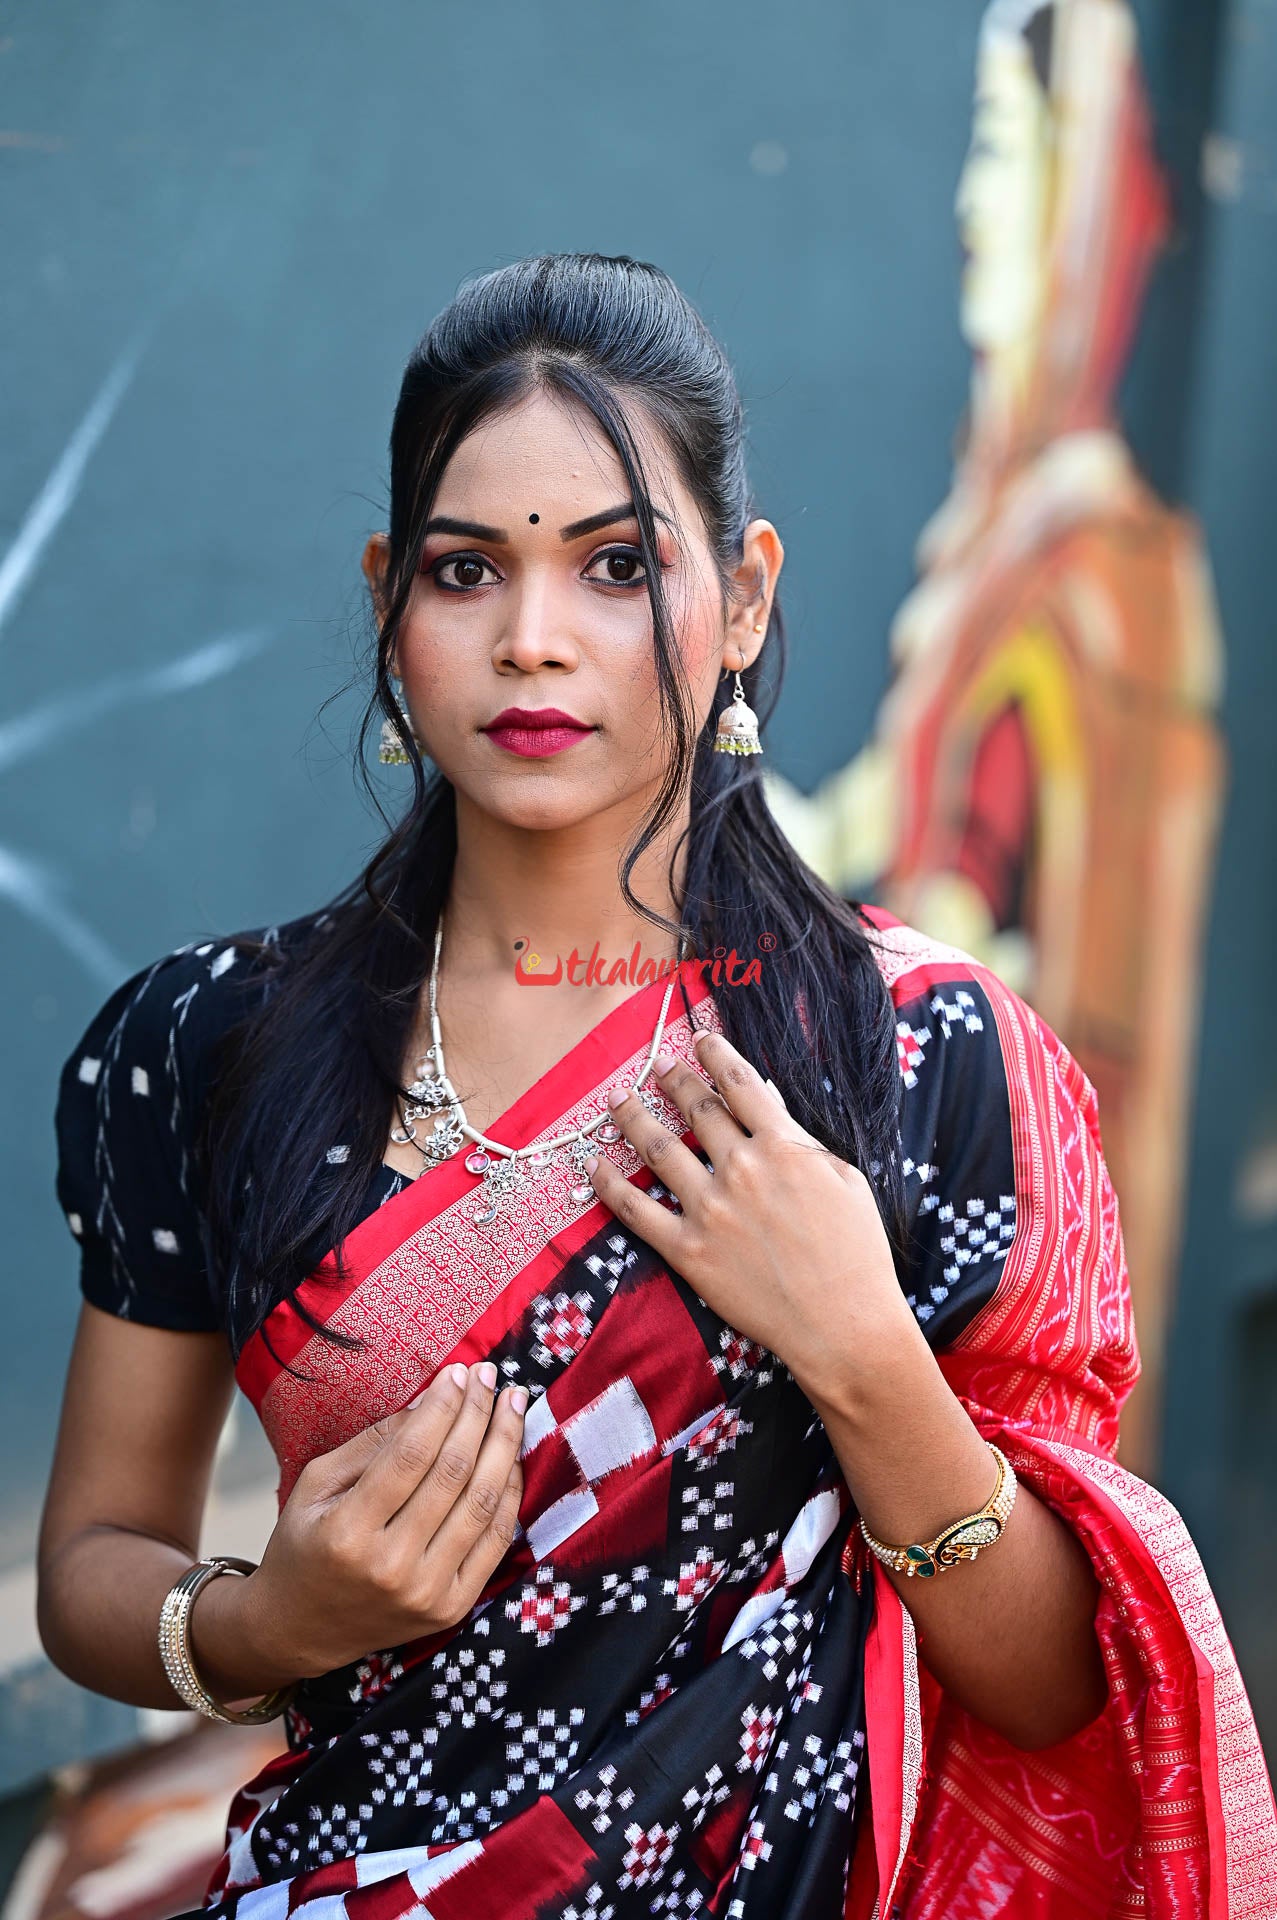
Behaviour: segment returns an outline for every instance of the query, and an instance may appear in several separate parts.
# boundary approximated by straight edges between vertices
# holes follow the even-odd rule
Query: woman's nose
[[[498,669],[533,672],[547,665],[573,671],[579,663],[579,651],[563,608],[556,604],[555,594],[545,584],[528,581],[506,600],[506,616],[494,647],[493,660]]]

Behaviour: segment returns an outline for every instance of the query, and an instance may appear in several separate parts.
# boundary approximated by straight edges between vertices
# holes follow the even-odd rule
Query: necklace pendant
[[[451,1103],[442,1080],[430,1073],[421,1071],[428,1064],[422,1061],[417,1068],[418,1077],[409,1085],[408,1094],[419,1111],[412,1117],[424,1117],[429,1113],[446,1109]]]
[[[432,1164],[439,1164],[451,1157],[464,1144],[464,1137],[457,1115],[453,1112],[436,1120],[434,1128],[421,1149]]]
[[[571,1144],[572,1177],[569,1192],[569,1197],[574,1206],[581,1207],[587,1205],[595,1199],[595,1191],[583,1164],[593,1151],[592,1144],[583,1137],[579,1136]]]
[[[521,1193],[525,1183],[525,1177],[521,1164],[512,1157],[502,1156],[496,1158],[483,1154],[488,1163],[484,1174],[483,1183],[471,1215],[477,1225],[486,1226],[496,1221],[507,1202]]]

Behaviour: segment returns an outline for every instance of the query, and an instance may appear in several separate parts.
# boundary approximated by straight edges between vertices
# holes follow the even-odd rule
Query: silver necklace
[[[517,1149],[493,1140],[468,1123],[463,1104],[447,1074],[437,1002],[437,991],[443,935],[442,916],[436,929],[432,966],[428,985],[431,1043],[417,1065],[402,1113],[402,1125],[392,1129],[391,1139],[398,1144],[415,1144],[429,1167],[444,1163],[469,1143],[463,1165],[483,1181],[470,1217],[481,1227],[494,1223],[504,1204],[523,1190],[530,1173],[543,1173],[553,1165],[556,1155],[567,1153],[570,1172],[569,1198],[576,1207],[585,1206],[594,1196],[584,1163],[596,1144],[616,1143],[622,1137],[607,1107],[584,1123],[549,1140]],[[633,1085],[648,1110],[656,1111],[656,1097],[648,1082],[662,1038],[677,976],[677,967],[671,971],[651,1043]],[[417,1121],[432,1122],[424,1138],[418,1137]],[[685,937],[679,937],[681,961]]]

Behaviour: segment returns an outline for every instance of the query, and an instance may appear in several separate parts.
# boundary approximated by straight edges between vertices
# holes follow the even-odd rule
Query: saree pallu
[[[1116,1205],[1103,1164],[1092,1089],[1053,1034],[995,975],[872,908],[878,959],[895,1005],[902,1089],[900,1144],[917,1250],[901,1284],[949,1382],[977,1424],[1085,1542],[1102,1585],[1097,1624],[1112,1684],[1105,1712],[1069,1742],[1028,1754],[963,1712],[926,1673],[910,1614],[859,1538],[854,1505],[819,1419],[782,1362],[729,1327],[639,1239],[552,1169],[488,1227],[475,1222],[475,1177],[450,1160],[373,1211],[347,1240],[345,1277],[327,1259],[298,1292],[327,1325],[364,1338],[359,1351],[324,1342],[284,1301],[236,1367],[279,1459],[281,1506],[306,1461],[404,1405],[444,1363],[489,1357],[529,1388],[519,1535],[475,1607],[457,1628],[363,1657],[302,1687],[283,1722],[287,1747],[237,1793],[201,1920],[400,1920],[618,1920],[624,1915],[935,1920],[945,1917],[1277,1913],[1277,1822],[1247,1698],[1200,1564],[1175,1509],[1114,1462],[1118,1409],[1138,1370]],[[490,1129],[515,1147],[570,1130],[642,1063],[663,988],[654,983],[612,1012]],[[693,977],[671,1007],[670,1049],[690,1061],[693,1031],[720,1025],[708,983]],[[624,1140],[607,1150],[629,1177],[673,1205]],[[653,1090],[654,1112],[695,1147],[676,1110]]]

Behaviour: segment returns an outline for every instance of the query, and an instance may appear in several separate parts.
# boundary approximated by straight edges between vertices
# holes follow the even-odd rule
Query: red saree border
[[[601,1203],[594,1203],[574,1222],[557,1234],[515,1279],[509,1282],[473,1324],[461,1335],[452,1349],[440,1358],[439,1366],[457,1361],[467,1365],[485,1357],[514,1326],[531,1300],[557,1276],[565,1260],[596,1236],[607,1215]],[[654,1175],[643,1165],[631,1177],[631,1185],[647,1190],[654,1184]],[[683,1139],[694,1138],[687,1131]]]
[[[329,1325],[366,1277],[381,1267],[405,1241],[478,1188],[459,1155],[420,1175],[358,1223],[345,1242],[346,1279],[340,1278],[332,1249],[289,1298],[279,1303],[245,1344],[235,1370],[239,1385],[257,1406],[285,1363],[293,1363],[316,1335],[292,1303],[298,1297],[319,1322]],[[607,1014],[547,1070],[487,1129],[490,1135],[515,1148],[567,1129],[561,1124],[585,1094],[622,1078],[636,1051],[645,1055],[668,980],[656,980],[643,986]],[[701,1024],[719,1025],[708,978],[701,971],[684,974],[671,999],[667,1029],[709,1003]],[[596,1228],[605,1211],[595,1202],[593,1223],[566,1251],[573,1251]],[[266,1331],[279,1357],[278,1361],[265,1345]]]
[[[913,1619],[879,1562],[873,1561],[873,1617],[866,1639],[864,1682],[872,1844],[878,1889],[869,1920],[888,1914],[910,1848],[923,1776],[924,1756],[916,1630]],[[863,1872],[853,1872],[849,1879],[847,1915],[850,1920],[860,1904],[857,1891],[865,1885]]]
[[[1106,1918],[1233,1920],[1277,1915],[1277,1809],[1240,1669],[1195,1545],[1174,1505],[1115,1459],[1120,1407],[1140,1371],[1117,1199],[1104,1160],[1096,1092],[1078,1061],[1032,1007],[968,952],[928,938],[879,907],[871,909],[880,964],[897,1005],[931,987],[969,978],[980,985],[993,1009],[1008,1092],[1019,1223],[994,1295],[938,1357],[948,1381],[985,1437],[998,1440],[1019,1472],[1083,1539],[1104,1589],[1105,1652],[1112,1685],[1109,1715],[1124,1758],[1120,1786],[1137,1797],[1136,1823]],[[883,1914],[896,1902],[903,1920],[943,1920],[951,1901],[981,1896],[960,1867],[973,1855],[971,1821],[987,1825],[996,1864],[988,1893],[995,1899],[1001,1873],[1028,1875],[1017,1897],[1036,1920],[1074,1920],[1076,1887],[1065,1894],[1013,1821],[1000,1843],[981,1810],[984,1802],[1029,1807],[1038,1788],[1075,1779],[1084,1798],[1110,1779],[1088,1746],[1088,1730],[1044,1755],[985,1740],[976,1761],[961,1726],[926,1727],[924,1825],[905,1840],[905,1874],[888,1884],[891,1816],[878,1819],[874,1838]],[[866,1653],[872,1799],[888,1763],[873,1771],[873,1747],[901,1756],[902,1794],[887,1786],[907,1823],[910,1771],[903,1753],[901,1710],[892,1693],[896,1647],[881,1636]],[[983,1785],[974,1805],[968,1792],[973,1766]],[[927,1701],[944,1698],[923,1668]]]
[[[933,938],[904,922],[885,908],[865,901],[860,909],[875,931],[870,941],[882,978],[896,1001],[911,997],[929,985],[950,981],[956,977],[997,978],[966,950]]]

